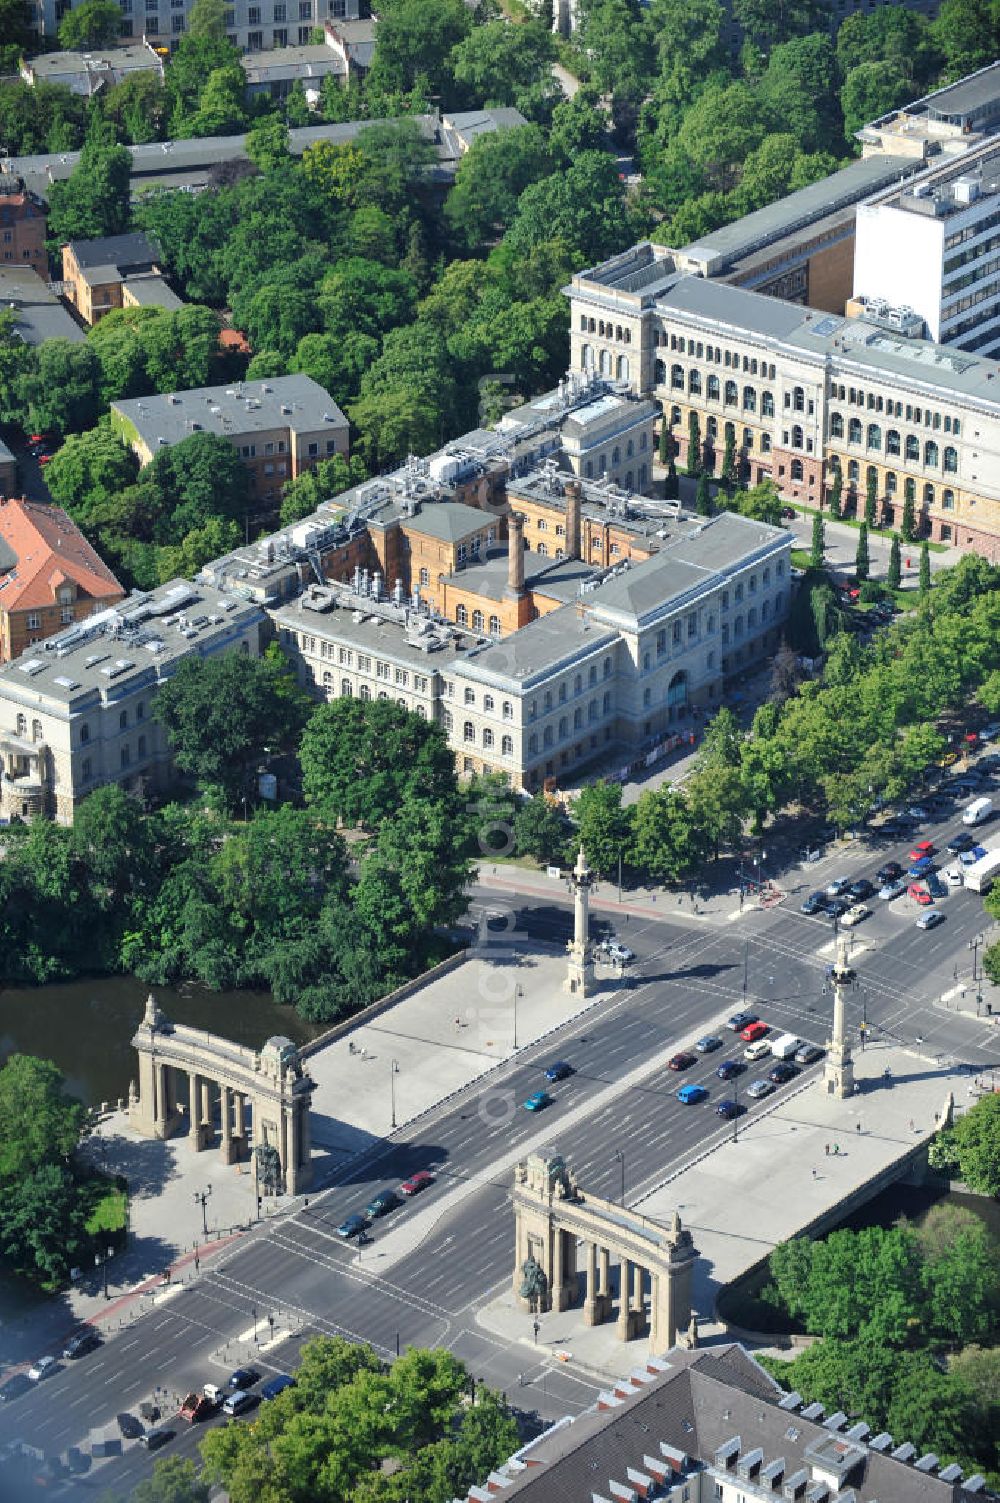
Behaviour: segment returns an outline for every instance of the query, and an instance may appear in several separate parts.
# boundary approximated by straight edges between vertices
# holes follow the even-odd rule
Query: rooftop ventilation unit
[[[892,1447],[893,1442],[893,1438],[889,1432],[882,1432],[870,1442],[870,1449],[878,1453],[884,1453]]]

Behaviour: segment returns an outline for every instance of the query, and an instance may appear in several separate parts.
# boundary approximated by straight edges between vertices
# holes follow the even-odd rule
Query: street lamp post
[[[518,1018],[518,1004],[519,1000],[523,995],[523,991],[520,984],[515,985],[513,1000],[513,1048],[516,1053],[518,1046],[518,1032],[517,1028]]]
[[[392,1059],[390,1063],[391,1117],[391,1126],[394,1130],[397,1126],[395,1096],[395,1078],[399,1071],[399,1066],[396,1060]]]
[[[194,1202],[201,1205],[203,1220],[203,1234],[207,1239],[207,1202],[212,1193],[212,1186],[208,1184],[205,1190],[200,1192],[194,1192]]]
[[[982,999],[982,988],[981,984],[982,974],[978,967],[978,954],[980,946],[984,943],[985,935],[981,933],[967,943],[973,954],[973,974],[972,979],[976,986],[976,999],[977,1019],[980,1015]]]
[[[620,1196],[621,1204],[624,1208],[625,1202],[625,1155],[622,1150],[616,1149],[614,1155],[614,1159],[620,1164],[621,1178],[621,1189]]]
[[[733,1079],[735,1112],[733,1122],[733,1139],[734,1145],[738,1140],[739,1112],[739,1085],[738,1074]]]

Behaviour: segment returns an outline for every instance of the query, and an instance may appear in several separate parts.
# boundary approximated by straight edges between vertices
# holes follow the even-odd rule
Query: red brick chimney
[[[507,593],[519,596],[523,594],[525,577],[523,536],[524,520],[520,514],[512,512],[508,516],[508,570]]]
[[[581,540],[581,511],[582,489],[580,482],[576,479],[567,481],[565,485],[566,505],[566,542],[565,551],[567,559],[576,559],[580,558]]]

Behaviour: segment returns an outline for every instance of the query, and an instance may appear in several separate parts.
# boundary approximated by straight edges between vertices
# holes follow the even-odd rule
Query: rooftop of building
[[[122,586],[67,514],[60,507],[24,498],[0,499],[0,609],[6,612],[53,605],[59,585],[73,582],[81,593],[97,601],[122,594]]]
[[[628,630],[635,630],[682,607],[684,603],[719,583],[720,575],[765,554],[779,551],[791,542],[786,530],[724,511],[712,519],[702,520],[689,532],[666,541],[660,551],[648,559],[612,570],[587,596],[588,609],[603,622]]]
[[[422,504],[410,515],[404,511],[401,518],[405,530],[450,543],[458,543],[464,538],[481,532],[491,524],[492,516],[480,508],[472,507],[459,502],[443,500],[439,503]]]
[[[97,613],[28,649],[18,658],[0,668],[0,692],[15,699],[23,692],[26,702],[69,712],[97,692],[112,699],[138,678],[165,678],[172,672],[172,665],[193,651],[208,654],[231,637],[235,629],[265,619],[258,607],[203,583],[174,580],[149,592],[135,591],[124,602]]]
[[[398,605],[383,596],[379,601],[344,586],[321,587],[313,585],[297,598],[271,614],[275,624],[297,632],[306,632],[323,640],[349,644],[356,651],[369,653],[426,672],[439,671],[451,665],[460,651],[459,642],[475,640],[444,623],[436,622],[407,602]]]
[[[678,502],[657,500],[632,493],[608,480],[587,480],[576,481],[581,487],[581,515],[591,520],[614,526],[639,537],[656,546],[673,537],[686,535],[702,524],[703,519],[685,516]],[[517,510],[518,501],[545,506],[560,514],[565,514],[567,501],[566,487],[576,479],[571,472],[547,460],[536,471],[509,481],[508,494],[512,509]]]
[[[325,44],[291,46],[273,50],[245,53],[239,58],[250,85],[290,79],[321,78],[330,74],[342,75],[345,71],[343,60],[332,48]]]
[[[147,179],[157,186],[203,186],[213,168],[229,162],[247,160],[244,134],[200,137],[128,146],[133,160],[132,172],[133,186]],[[29,188],[43,197],[51,183],[69,178],[79,161],[79,151],[66,151],[0,159],[4,171],[21,177]],[[289,152],[296,157],[320,141],[341,144],[352,142],[367,128],[394,121],[368,119],[293,128],[289,130]],[[444,130],[437,113],[404,117],[414,122],[436,151],[439,171],[454,172],[462,146],[455,133]]]
[[[960,1467],[944,1468],[935,1456],[921,1458],[911,1445],[907,1461],[891,1453],[892,1436],[871,1437],[868,1425],[850,1426],[845,1414],[804,1418],[800,1396],[786,1396],[749,1353],[736,1344],[707,1350],[674,1350],[620,1381],[583,1414],[553,1426],[500,1467],[482,1496],[542,1500],[546,1503],[589,1503],[598,1497],[631,1496],[645,1477],[645,1491],[664,1478],[676,1483],[709,1467],[748,1500],[778,1495],[834,1503],[964,1503],[987,1497],[982,1477],[963,1479]]]
[[[565,669],[569,665],[607,648],[618,640],[618,630],[596,622],[577,604],[566,604],[548,613],[507,636],[498,644],[491,643],[463,656],[461,666],[463,675],[499,686],[510,685],[517,691],[523,691],[531,685]]]
[[[74,240],[67,243],[80,269],[95,274],[98,270],[113,269],[124,275],[129,269],[150,268],[161,260],[161,254],[155,241],[144,232],[137,231],[117,236],[87,240]]]
[[[123,279],[124,285],[133,301],[140,306],[158,307],[168,311],[176,311],[185,306],[184,302],[172,289],[161,275],[153,273],[128,276]]]
[[[597,577],[597,571],[583,560],[564,558],[560,559],[542,558],[537,553],[524,552],[525,590],[566,604],[580,597],[587,582]],[[501,601],[507,596],[509,557],[508,550],[498,550],[482,560],[476,559],[446,577],[446,582],[457,590],[466,591],[483,598]]]
[[[150,46],[140,43],[134,45],[92,50],[88,52],[60,50],[42,53],[25,61],[24,70],[29,82],[44,82],[57,81],[73,75],[82,75],[112,71],[119,74],[154,69],[162,72],[163,64],[160,58]]]
[[[64,338],[74,342],[83,342],[85,334],[48,285],[33,267],[0,265],[0,308],[13,311],[15,318],[15,330],[27,345],[35,346],[50,338]]]
[[[152,452],[164,444],[178,443],[195,431],[204,430],[228,437],[284,428],[298,432],[328,429],[331,434],[347,431],[347,419],[325,389],[305,374],[294,374],[257,382],[240,382],[112,402],[112,411],[126,420]]]
[[[920,161],[883,154],[855,160],[843,168],[716,230],[676,250],[678,264],[683,267],[699,267],[705,276],[716,275],[734,262],[836,213],[846,215],[863,198],[920,170]]]
[[[988,121],[1000,114],[1000,61],[995,61],[982,69],[938,90],[906,107],[908,112],[925,112],[939,119],[958,122],[969,120],[974,124],[981,121]]]
[[[450,113],[442,118],[442,125],[458,137],[464,149],[468,149],[479,136],[503,129],[513,129],[528,123],[522,113],[514,107],[493,106],[465,112]]]

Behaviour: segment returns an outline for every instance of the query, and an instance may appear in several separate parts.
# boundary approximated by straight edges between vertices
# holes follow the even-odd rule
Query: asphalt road
[[[638,959],[610,1000],[542,1044],[528,1048],[484,1090],[474,1087],[350,1167],[338,1183],[294,1214],[248,1237],[190,1286],[116,1337],[0,1412],[0,1444],[14,1437],[56,1454],[148,1396],[158,1382],[181,1394],[224,1372],[211,1355],[272,1311],[283,1325],[370,1341],[387,1356],[410,1344],[447,1346],[520,1407],[551,1417],[588,1406],[597,1394],[593,1382],[537,1358],[531,1346],[505,1344],[476,1327],[475,1312],[511,1276],[512,1232],[506,1171],[489,1178],[436,1223],[432,1234],[382,1278],[379,1274],[379,1224],[360,1262],[335,1234],[344,1217],[418,1168],[432,1169],[437,1183],[415,1203],[394,1213],[393,1225],[506,1155],[548,1143],[566,1152],[582,1181],[596,1193],[619,1195],[624,1151],[627,1199],[634,1200],[726,1126],[711,1109],[722,1094],[733,1094],[713,1073],[734,1040],[681,1075],[659,1071],[616,1092],[610,1087],[664,1047],[689,1041],[742,1006],[745,970],[748,1004],[772,1025],[823,1042],[831,1005],[824,983],[832,955],[832,924],[797,912],[802,896],[836,876],[870,875],[884,859],[905,856],[907,846],[858,846],[786,875],[787,900],[781,907],[716,925],[633,918],[624,934]],[[850,1000],[849,1021],[855,1028],[863,1018],[893,1037],[980,1065],[1000,1062],[1000,1029],[935,1007],[932,1000],[972,970],[968,941],[984,929],[983,909],[977,896],[958,890],[941,903],[947,921],[934,931],[918,931],[911,899],[873,905],[874,915],[854,931],[860,985]],[[526,932],[555,942],[570,937],[571,913],[561,891],[543,903],[476,891],[473,912],[513,909]],[[62,1494],[87,1497],[108,1488],[126,1491],[150,1466],[150,1457],[132,1443],[130,1451]],[[544,1085],[543,1067],[556,1057],[571,1061],[575,1074],[552,1088],[553,1106],[535,1116],[518,1103]],[[691,1079],[710,1086],[710,1102],[688,1109],[675,1100],[677,1086]],[[295,1341],[264,1355],[265,1374],[295,1366]],[[0,1479],[0,1500],[20,1500],[31,1487],[10,1469]],[[566,1141],[560,1141],[560,1118],[566,1108],[595,1106]],[[957,813],[913,835],[943,843],[961,824]],[[178,1426],[168,1453],[192,1451],[201,1432]],[[740,1078],[740,1096],[770,1065],[762,1060]],[[618,922],[597,904],[594,925],[612,927]]]

